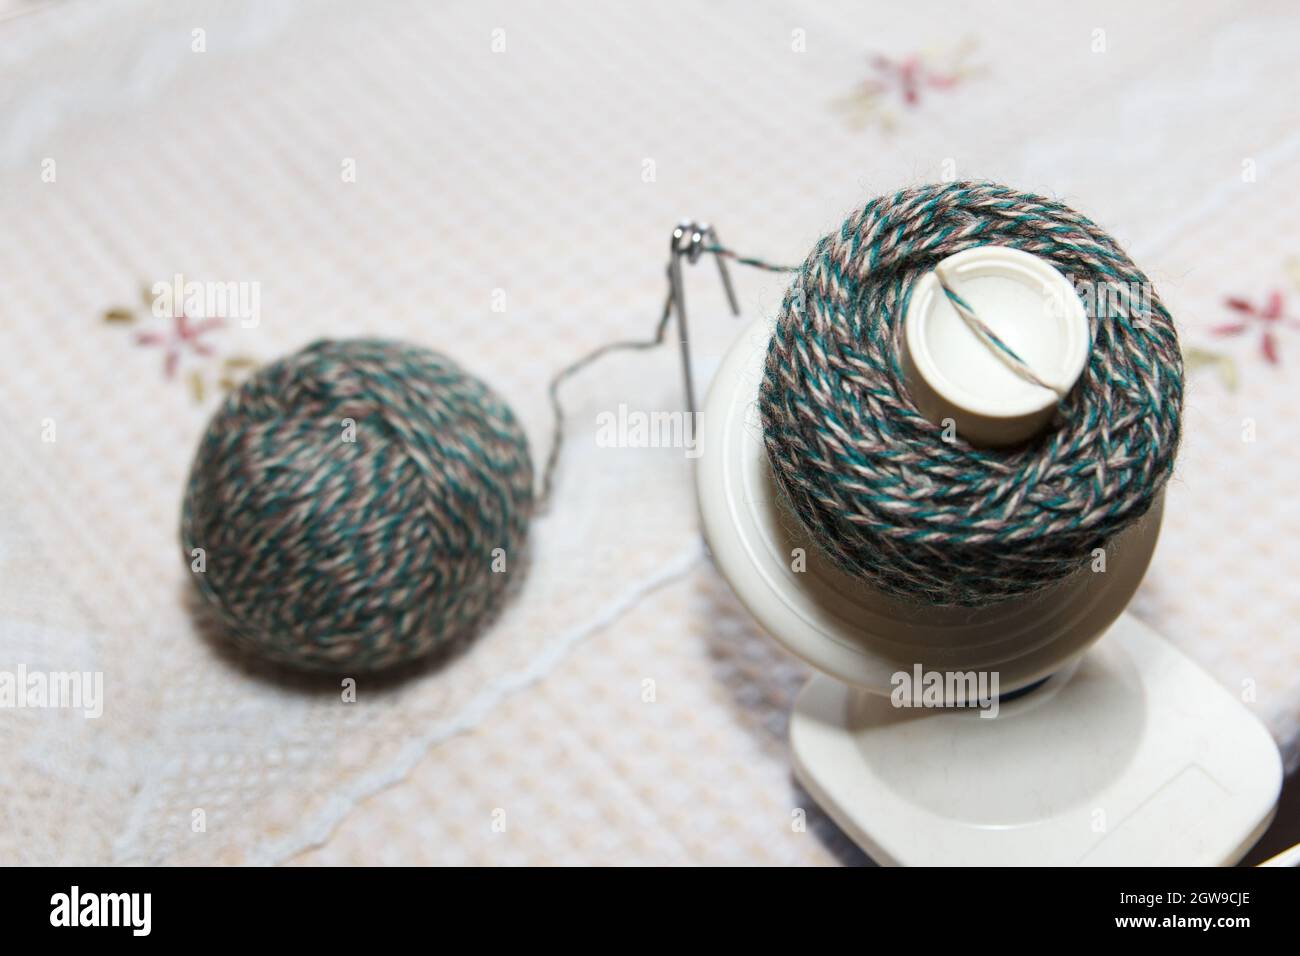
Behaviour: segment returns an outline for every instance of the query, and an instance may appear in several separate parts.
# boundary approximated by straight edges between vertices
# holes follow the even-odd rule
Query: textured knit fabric
[[[192,467],[182,520],[182,544],[195,581],[239,641],[276,660],[312,669],[372,670],[412,660],[470,637],[496,607],[525,541],[532,501],[532,469],[526,441],[509,407],[487,386],[435,352],[399,343],[355,340],[319,342],[262,370],[227,398],[207,429]],[[197,548],[206,567],[195,566]]]
[[[1061,203],[994,184],[961,182],[920,186],[873,200],[817,243],[787,293],[769,350],[760,404],[768,453],[779,486],[808,534],[843,569],[893,594],[937,603],[980,606],[1041,589],[1079,569],[1094,551],[1146,512],[1170,475],[1179,441],[1183,385],[1181,356],[1172,320],[1145,277],[1103,230]],[[1122,295],[1093,297],[1105,307],[1088,309],[1093,347],[1086,372],[1062,405],[1062,423],[1031,443],[1009,451],[978,449],[959,439],[944,441],[943,429],[922,416],[906,393],[900,359],[904,314],[915,282],[948,255],[981,245],[1009,246],[1044,257],[1083,289],[1149,290],[1142,309]]]

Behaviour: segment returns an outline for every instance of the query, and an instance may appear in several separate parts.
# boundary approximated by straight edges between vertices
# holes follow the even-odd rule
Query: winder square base
[[[1283,774],[1278,751],[1266,729],[1237,699],[1154,631],[1125,613],[1076,665],[1021,697],[1001,704],[995,718],[981,717],[978,710],[896,708],[888,700],[821,675],[813,677],[797,698],[790,731],[797,776],[818,803],[876,862],[888,865],[1232,865],[1250,849],[1272,820]]]

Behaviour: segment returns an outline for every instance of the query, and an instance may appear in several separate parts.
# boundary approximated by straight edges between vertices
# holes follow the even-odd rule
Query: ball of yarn
[[[526,537],[532,505],[532,466],[524,434],[509,406],[485,384],[435,352],[387,340],[320,341],[257,372],[229,396],[209,424],[192,466],[183,508],[182,535],[186,563],[194,567],[194,549],[202,549],[203,569],[192,576],[238,642],[274,660],[313,670],[368,671],[406,662],[470,638],[499,603]]]
[[[1059,425],[1018,449],[976,449],[923,417],[908,396],[901,366],[903,319],[914,284],[943,258],[974,246],[1011,246],[1047,259],[1080,288],[1150,289],[1149,280],[1102,229],[1062,203],[990,183],[957,183],[916,187],[873,200],[816,244],[787,292],[768,352],[759,402],[767,452],[778,486],[806,533],[842,570],[896,596],[932,603],[978,607],[1044,589],[1083,567],[1094,553],[1148,510],[1171,474],[1180,435],[1182,360],[1171,317],[1152,291],[1145,315],[1114,308],[1089,316],[1093,348],[1083,378],[1062,404]]]

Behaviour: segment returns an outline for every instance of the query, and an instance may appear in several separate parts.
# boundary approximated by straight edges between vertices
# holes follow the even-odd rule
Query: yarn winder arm
[[[693,265],[705,249],[713,251],[723,286],[733,315],[737,316],[741,314],[716,231],[707,224],[684,220],[674,229],[670,238],[670,255],[668,269],[670,288],[670,300],[674,305],[678,322],[686,399],[688,412],[693,416],[698,409],[694,387],[681,265],[683,258]]]
[[[684,221],[673,229],[670,239],[670,257],[666,269],[669,287],[665,303],[653,337],[647,340],[608,343],[583,356],[557,373],[550,383],[548,392],[553,414],[552,444],[543,472],[541,488],[537,497],[537,510],[542,511],[549,505],[554,485],[554,477],[563,443],[564,410],[559,398],[559,387],[566,380],[607,354],[615,351],[649,349],[663,343],[668,323],[675,311],[678,320],[687,409],[693,415],[697,409],[691,365],[681,264],[683,258],[693,265],[705,250],[714,253],[725,292],[734,315],[741,315],[724,257],[730,253],[722,247],[715,230],[707,224]]]

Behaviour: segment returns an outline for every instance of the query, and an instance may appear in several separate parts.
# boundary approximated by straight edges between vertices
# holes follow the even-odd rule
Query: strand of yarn
[[[1059,402],[1064,402],[1068,390],[1048,383],[1038,376],[1018,354],[1006,343],[979,317],[974,308],[952,289],[942,268],[936,268],[935,273],[941,288],[959,316],[980,342],[985,345],[996,358],[1023,380],[1056,393]]]
[[[782,265],[774,264],[758,258],[742,255],[731,249],[717,244],[710,244],[702,247],[704,252],[717,254],[743,265],[765,271],[780,273],[791,273],[799,271],[799,266]]]
[[[552,411],[553,424],[551,445],[543,472],[541,491],[538,500],[538,511],[547,510],[553,494],[555,478],[563,445],[566,417],[560,397],[561,386],[566,380],[605,356],[614,352],[644,350],[657,347],[664,342],[673,304],[671,288],[651,339],[621,341],[605,344],[584,355],[558,372],[549,383],[548,395]]]
[[[895,595],[932,603],[981,606],[1044,589],[1082,568],[1092,555],[1148,510],[1171,474],[1180,435],[1183,366],[1173,321],[1154,292],[1146,310],[1118,307],[1106,296],[1106,313],[1089,315],[1093,350],[1080,384],[1062,401],[1066,413],[1060,426],[1018,449],[976,449],[923,417],[907,395],[899,355],[905,310],[916,281],[949,255],[980,245],[1007,245],[1042,257],[1073,279],[1096,288],[1150,289],[1149,281],[1110,236],[1085,217],[1059,202],[988,182],[920,186],[873,200],[815,245],[786,294],[769,348],[759,404],[768,456],[778,487],[806,533],[841,569]]]
[[[564,426],[566,417],[560,397],[560,386],[572,376],[607,355],[619,351],[644,350],[658,347],[664,343],[674,304],[670,262],[667,294],[652,336],[648,339],[621,341],[600,346],[561,369],[549,383],[548,394],[552,410],[553,426],[551,446],[543,473],[541,493],[539,497],[539,511],[548,508],[552,495],[565,434]],[[747,266],[771,272],[794,273],[799,267],[772,264],[759,259],[740,255],[733,250],[716,244],[706,244],[701,247],[704,252],[720,255]]]
[[[524,434],[509,406],[489,387],[440,354],[410,345],[378,340],[321,341],[261,369],[227,397],[207,429],[194,460],[183,505],[181,538],[195,580],[237,642],[275,660],[308,669],[356,672],[382,669],[455,647],[474,635],[500,603],[509,577],[503,562],[520,560],[531,516],[533,471]]]
[[[1066,394],[1057,386],[1047,383],[1032,370],[1025,361],[988,326],[962,297],[952,289],[942,269],[936,269],[936,276],[942,289],[958,314],[981,342],[1016,374],[1030,383],[1057,393],[1061,400]],[[761,259],[740,254],[729,248],[714,244],[704,246],[704,251],[722,256],[743,265],[765,271],[780,273],[792,273],[800,271],[800,267],[774,264]]]
[[[620,341],[602,345],[562,368],[551,380],[548,387],[548,396],[552,411],[552,440],[543,472],[537,510],[544,511],[548,508],[553,494],[555,478],[564,442],[566,415],[560,396],[561,386],[573,376],[607,355],[615,352],[651,349],[663,344],[672,315],[673,299],[672,283],[669,278],[669,289],[653,334],[649,339]],[[1011,357],[1011,367],[1028,380],[1043,387],[1054,388],[1041,381],[1015,353],[985,324],[964,301],[945,285],[944,290],[957,306],[959,312],[985,344],[1000,354]],[[730,248],[716,244],[702,245],[702,252],[719,255],[744,266],[775,273],[796,273],[801,267],[771,263],[765,260],[741,254]]]
[[[1057,387],[1042,380],[1014,350],[1008,345],[981,319],[973,308],[959,294],[954,291],[942,269],[935,269],[936,276],[942,289],[958,314],[981,342],[1016,374],[1032,384],[1056,392],[1062,400],[1066,394]],[[800,267],[774,264],[762,259],[744,255],[724,246],[714,244],[704,246],[704,251],[725,257],[739,264],[765,271],[780,273],[792,273],[800,271]]]

